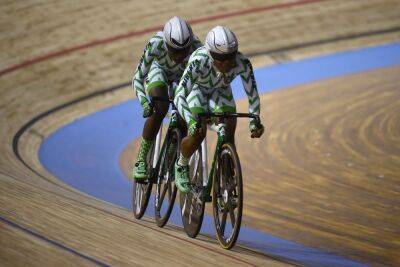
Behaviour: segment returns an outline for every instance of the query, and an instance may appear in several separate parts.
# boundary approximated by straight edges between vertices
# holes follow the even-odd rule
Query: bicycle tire
[[[242,175],[240,163],[235,147],[230,143],[223,144],[219,153],[217,166],[213,181],[212,194],[212,199],[214,223],[218,240],[221,246],[225,249],[230,249],[235,245],[240,231],[243,205],[243,188]],[[225,235],[226,229],[228,222],[228,212],[232,230],[228,236]]]
[[[190,161],[190,181],[192,185],[192,190],[186,194],[180,193],[180,205],[182,222],[186,233],[189,237],[194,238],[198,235],[202,225],[204,214],[205,205],[204,192],[203,179],[202,158],[201,147],[193,155]]]
[[[152,189],[152,183],[151,179],[152,171],[152,165],[154,153],[154,144],[153,144],[147,157],[147,165],[149,169],[149,178],[145,181],[137,182],[135,178],[133,182],[132,193],[132,206],[134,217],[137,219],[141,219],[145,212],[147,208]]]
[[[179,155],[182,136],[180,131],[177,127],[171,130],[168,140],[166,140],[167,144],[165,149],[160,157],[162,157],[160,166],[158,171],[157,178],[156,192],[155,205],[155,219],[157,226],[162,227],[167,223],[170,217],[174,204],[177,192],[177,189],[174,180],[174,167],[176,160]],[[175,152],[168,156],[170,145],[174,143],[176,144]],[[165,200],[165,196],[168,190],[169,201],[166,206],[163,206]],[[165,210],[164,214],[161,213]]]

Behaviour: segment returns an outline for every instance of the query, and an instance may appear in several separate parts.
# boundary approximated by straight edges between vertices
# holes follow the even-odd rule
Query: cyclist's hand
[[[195,119],[191,119],[188,126],[188,132],[189,136],[193,136],[197,135],[200,131],[201,127],[200,128],[200,123],[196,120]]]
[[[153,110],[152,106],[148,100],[144,100],[146,101],[143,101],[142,105],[143,111],[143,118],[145,118],[149,117],[153,114]]]
[[[264,131],[264,126],[260,123],[261,124],[257,124],[255,121],[251,121],[249,126],[251,134],[251,138],[259,138],[263,135]]]

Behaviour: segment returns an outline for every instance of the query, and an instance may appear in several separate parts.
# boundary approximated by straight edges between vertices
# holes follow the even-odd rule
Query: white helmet
[[[238,51],[238,42],[236,37],[234,33],[228,28],[224,26],[216,26],[207,34],[206,39],[205,46],[207,50],[211,52],[211,54],[223,55],[234,54]]]
[[[164,36],[164,40],[169,47],[176,50],[182,50],[187,48],[191,45],[192,41],[192,30],[189,24],[184,20],[180,18],[175,16],[168,21],[165,25],[163,30]]]

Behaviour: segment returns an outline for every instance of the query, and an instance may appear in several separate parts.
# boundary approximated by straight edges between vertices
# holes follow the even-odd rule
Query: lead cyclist
[[[249,112],[255,114],[259,115],[260,111],[260,101],[252,66],[248,58],[238,51],[238,42],[234,33],[226,27],[221,26],[217,26],[207,34],[205,46],[199,48],[190,56],[188,64],[180,80],[175,92],[174,102],[180,114],[188,124],[188,136],[182,140],[181,151],[179,158],[175,166],[175,180],[177,187],[181,192],[186,193],[190,191],[189,174],[189,170],[188,163],[191,156],[197,149],[206,135],[206,125],[197,119],[196,114],[209,111],[216,112],[222,112],[233,113],[237,111],[230,84],[236,76],[240,75],[249,103]],[[234,137],[236,126],[236,118],[231,118],[226,121],[226,134],[227,140],[234,144]],[[259,138],[264,132],[264,126],[252,119],[249,126],[252,138]]]
[[[132,85],[138,99],[143,109],[143,117],[147,119],[144,125],[141,142],[136,164],[134,165],[133,176],[136,180],[143,180],[148,178],[148,167],[146,161],[147,155],[152,145],[161,125],[162,121],[168,110],[169,104],[165,102],[155,102],[153,108],[147,96],[156,96],[168,99],[168,88],[174,82],[178,82],[184,70],[189,57],[192,52],[202,45],[198,38],[192,32],[190,25],[184,20],[178,17],[173,17],[165,24],[164,29],[151,38],[144,50],[144,52],[133,76]]]

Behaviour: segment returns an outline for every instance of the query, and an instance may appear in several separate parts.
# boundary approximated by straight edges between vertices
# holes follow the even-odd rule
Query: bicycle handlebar
[[[206,118],[216,117],[221,118],[237,118],[244,117],[251,118],[255,119],[257,124],[261,124],[259,115],[248,113],[217,113],[207,112],[205,113],[201,113],[197,114],[201,119],[201,117]]]
[[[260,118],[259,115],[254,114],[250,113],[217,113],[207,112],[205,113],[197,113],[198,117],[209,118],[213,117],[224,118],[242,118],[244,117],[251,118],[255,119],[257,124],[261,124]],[[156,101],[161,102],[173,103],[173,100],[162,97],[154,96],[150,96],[150,102],[152,103]]]

